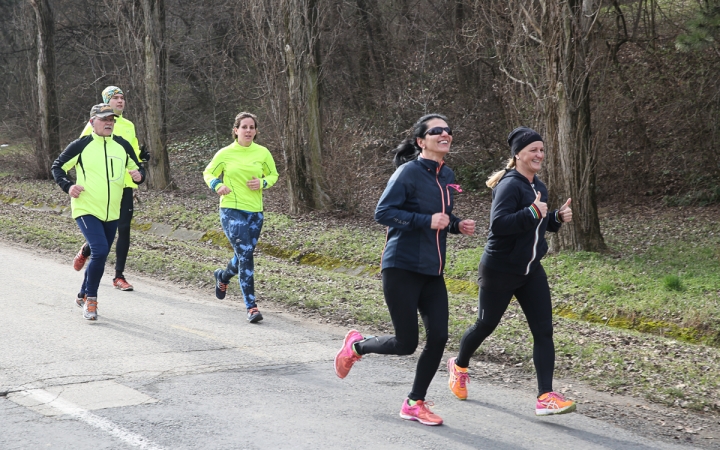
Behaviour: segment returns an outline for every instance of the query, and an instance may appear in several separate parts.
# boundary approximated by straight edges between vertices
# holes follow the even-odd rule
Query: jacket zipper
[[[107,221],[109,217],[110,195],[111,195],[110,186],[110,179],[108,167],[107,144],[106,138],[103,136],[103,142],[105,159],[106,167],[107,193],[108,192],[107,198],[106,211],[106,217],[105,221]]]
[[[442,162],[436,170],[436,182],[439,188],[441,196],[442,212],[444,214],[446,210],[445,207],[445,195],[443,191],[442,187],[439,182],[439,171],[441,170]],[[438,274],[441,275],[442,271],[443,264],[442,255],[440,247],[440,240],[439,236],[441,231],[439,228],[436,232],[436,244],[438,252],[439,260],[439,269]],[[449,194],[448,196],[448,202],[449,200]]]
[[[526,270],[525,275],[529,274],[530,267],[537,255],[537,246],[539,233],[539,229],[541,225],[544,218],[541,218],[535,230],[535,234],[534,239],[532,256],[527,266]],[[531,186],[536,196],[537,192],[535,189],[534,184],[531,183]]]

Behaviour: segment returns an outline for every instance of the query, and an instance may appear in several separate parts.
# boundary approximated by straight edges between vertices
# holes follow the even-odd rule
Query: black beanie
[[[527,127],[521,126],[514,129],[508,136],[507,141],[511,150],[512,156],[514,156],[528,145],[531,143],[538,141],[543,142],[542,137],[534,130]]]

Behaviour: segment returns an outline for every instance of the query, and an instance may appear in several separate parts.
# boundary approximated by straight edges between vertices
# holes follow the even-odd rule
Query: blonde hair
[[[513,169],[516,165],[516,160],[513,155],[508,161],[505,169],[497,171],[490,176],[486,182],[487,186],[492,189],[496,186],[509,169]]]
[[[237,134],[235,133],[235,129],[238,128],[242,120],[248,118],[252,118],[254,122],[256,131],[258,127],[258,121],[257,116],[251,113],[247,112],[240,112],[235,118],[232,132],[233,140],[237,140]]]

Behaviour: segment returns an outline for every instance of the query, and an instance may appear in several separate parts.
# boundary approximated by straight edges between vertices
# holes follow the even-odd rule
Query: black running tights
[[[116,245],[116,263],[115,267],[116,273],[116,277],[122,276],[123,274],[130,246],[130,234],[131,222],[133,215],[133,188],[124,187],[121,203],[120,217],[118,223],[118,235]]]
[[[370,353],[397,355],[410,355],[414,353],[419,343],[419,328],[417,316],[419,310],[426,332],[426,343],[418,359],[415,377],[412,390],[408,396],[411,400],[424,400],[429,386],[440,364],[448,337],[448,296],[443,276],[432,276],[395,268],[387,268],[382,271],[383,290],[396,335],[372,337],[355,344],[356,350],[362,355]]]
[[[524,276],[514,275],[489,269],[480,264],[480,285],[478,319],[464,334],[460,342],[460,348],[456,363],[459,367],[468,367],[471,357],[489,335],[495,330],[514,295],[523,310],[534,340],[533,359],[537,374],[539,395],[552,391],[555,354],[553,338],[552,309],[549,288],[545,271],[540,264],[531,274]]]

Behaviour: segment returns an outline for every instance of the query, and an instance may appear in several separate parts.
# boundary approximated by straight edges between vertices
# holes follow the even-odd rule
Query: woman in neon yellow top
[[[273,159],[268,149],[254,142],[257,131],[257,116],[247,112],[242,112],[236,116],[233,128],[234,142],[216,153],[204,171],[204,180],[213,191],[220,195],[220,218],[223,229],[234,250],[234,255],[224,270],[220,268],[214,271],[216,297],[221,300],[225,297],[229,280],[237,274],[239,283],[246,305],[248,322],[254,323],[264,319],[257,307],[254,291],[254,264],[253,253],[258,241],[264,218],[263,214],[262,191],[276,184],[278,173]]]

